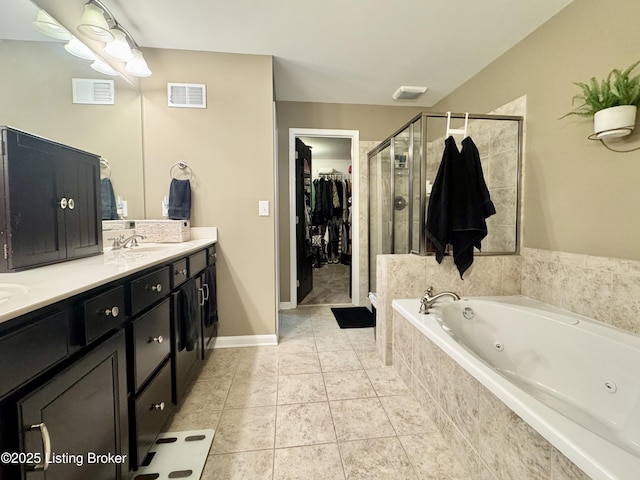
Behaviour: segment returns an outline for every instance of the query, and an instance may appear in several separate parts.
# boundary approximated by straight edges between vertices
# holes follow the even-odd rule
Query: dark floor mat
[[[372,312],[365,307],[347,307],[343,308],[331,308],[332,311],[341,329],[350,328],[358,328],[375,327],[375,318]]]

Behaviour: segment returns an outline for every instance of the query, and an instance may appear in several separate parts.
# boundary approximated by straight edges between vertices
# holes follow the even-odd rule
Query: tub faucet
[[[454,301],[460,300],[460,296],[453,292],[449,291],[445,291],[434,295],[432,286],[430,286],[425,293],[425,294],[420,301],[420,305],[419,314],[425,314],[429,313],[429,309],[433,306],[437,299],[448,296],[454,299]]]
[[[112,238],[108,239],[113,241],[112,249],[130,248],[134,247],[138,245],[137,239],[144,240],[146,237],[140,234],[135,234],[128,237],[122,235]]]

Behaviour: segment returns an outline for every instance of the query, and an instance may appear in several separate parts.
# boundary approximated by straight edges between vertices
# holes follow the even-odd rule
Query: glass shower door
[[[410,226],[409,189],[410,191],[410,160],[411,140],[410,127],[408,127],[393,138],[393,154],[394,158],[393,173],[393,254],[405,254],[410,252],[410,240],[409,236]]]
[[[369,291],[376,292],[376,267],[377,255],[392,253],[392,246],[391,242],[392,232],[391,172],[392,168],[391,159],[391,145],[389,144],[375,155],[369,158],[369,187],[370,191],[369,202]]]

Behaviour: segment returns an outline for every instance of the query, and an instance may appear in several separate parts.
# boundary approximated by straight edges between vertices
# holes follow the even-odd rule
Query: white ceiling
[[[284,101],[394,105],[431,106],[462,84],[566,6],[573,0],[325,0],[319,2],[307,0],[191,0],[187,2],[167,0],[101,0],[142,47],[171,48],[236,53],[273,55],[276,100]],[[19,38],[8,35],[14,30],[29,27],[13,21],[13,12],[29,10],[23,6],[29,0],[0,0],[0,38]],[[400,85],[429,87],[428,92],[417,100],[394,101],[391,96]]]

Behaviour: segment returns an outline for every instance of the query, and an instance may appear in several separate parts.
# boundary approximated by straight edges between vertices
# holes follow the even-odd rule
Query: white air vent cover
[[[113,80],[93,79],[86,79],[72,78],[73,103],[80,104],[113,105],[115,96]]]
[[[168,106],[171,107],[196,108],[206,108],[206,84],[168,83]]]

